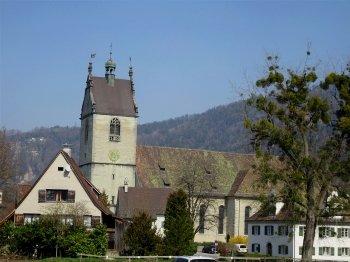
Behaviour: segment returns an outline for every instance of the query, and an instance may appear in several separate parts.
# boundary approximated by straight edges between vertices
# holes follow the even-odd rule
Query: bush
[[[247,245],[248,243],[248,237],[243,235],[236,235],[238,236],[231,237],[229,240],[229,244],[243,244]]]

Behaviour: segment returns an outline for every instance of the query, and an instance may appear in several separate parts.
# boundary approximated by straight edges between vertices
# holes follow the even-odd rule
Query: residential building
[[[262,210],[259,211],[248,219],[248,235],[249,237],[248,252],[255,253],[259,253],[276,257],[290,257],[296,259],[300,259],[302,254],[302,248],[305,229],[305,224],[301,221],[294,221],[290,219],[294,216],[289,209],[281,203],[277,203],[275,212],[269,214]],[[349,217],[343,216],[338,216],[322,221],[316,228],[313,250],[313,259],[337,261],[350,261],[350,221]]]

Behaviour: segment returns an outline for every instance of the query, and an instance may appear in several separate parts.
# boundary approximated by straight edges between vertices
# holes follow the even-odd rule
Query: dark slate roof
[[[82,118],[89,114],[93,112],[100,114],[114,115],[132,117],[138,116],[137,115],[131,84],[129,80],[119,79],[115,79],[114,86],[108,85],[105,77],[100,77],[92,76],[92,84],[91,88],[88,87],[85,92],[85,95],[82,110]]]
[[[189,168],[195,168],[199,172],[203,173],[208,172],[215,177],[217,184],[217,196],[226,196],[229,192],[234,181],[238,173],[242,170],[250,169],[255,162],[255,156],[252,154],[240,154],[205,150],[177,148],[150,146],[137,146],[136,157],[136,167],[137,179],[140,186],[145,187],[162,187],[169,186],[173,188],[177,188],[177,184],[178,178],[184,174],[189,174],[193,173]]]
[[[157,215],[164,215],[166,207],[167,199],[171,192],[171,188],[153,188],[133,187],[129,187],[127,193],[122,186],[118,192],[117,216],[126,219],[131,219],[135,215],[143,211],[150,215],[151,217],[156,218]]]

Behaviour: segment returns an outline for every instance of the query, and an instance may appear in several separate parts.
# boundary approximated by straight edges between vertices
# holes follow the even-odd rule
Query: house
[[[109,236],[109,247],[114,248],[116,244],[116,231],[123,222],[112,213],[109,208],[104,205],[100,198],[101,193],[92,183],[85,178],[80,169],[71,156],[69,149],[64,149],[59,151],[47,167],[11,212],[2,220],[13,220],[16,225],[21,225],[26,223],[30,223],[36,220],[42,215],[49,214],[53,214],[61,216],[62,222],[68,224],[72,224],[76,216],[80,216],[84,224],[87,228],[92,228],[101,223],[106,225]]]
[[[260,253],[266,255],[284,257],[290,257],[294,259],[300,259],[302,254],[302,247],[305,228],[305,224],[302,220],[296,221],[292,220],[293,215],[289,209],[282,203],[278,202],[275,207],[274,212],[268,212],[261,210],[247,219],[248,225],[248,233],[249,239],[248,252],[253,253]],[[339,261],[350,261],[350,217],[344,216],[338,216],[322,221],[316,228],[312,259]]]
[[[144,212],[151,216],[154,220],[153,225],[157,230],[157,232],[160,236],[164,236],[164,222],[165,218],[164,216],[168,197],[172,191],[170,188],[147,188],[137,187],[129,188],[127,184],[123,188],[119,188],[118,196],[117,209],[117,216],[127,221],[131,221],[132,218],[142,212]]]

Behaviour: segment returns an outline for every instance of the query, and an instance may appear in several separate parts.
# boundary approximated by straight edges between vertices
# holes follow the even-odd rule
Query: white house
[[[301,259],[303,239],[305,230],[305,224],[301,222],[291,222],[292,215],[290,211],[283,207],[283,203],[278,203],[275,214],[267,214],[261,210],[254,215],[247,219],[248,225],[248,235],[249,237],[248,252],[255,253],[259,253],[269,255],[276,257],[289,257],[297,259]],[[317,226],[314,243],[313,259],[340,261],[350,261],[350,221],[348,217],[338,217],[328,220]]]

